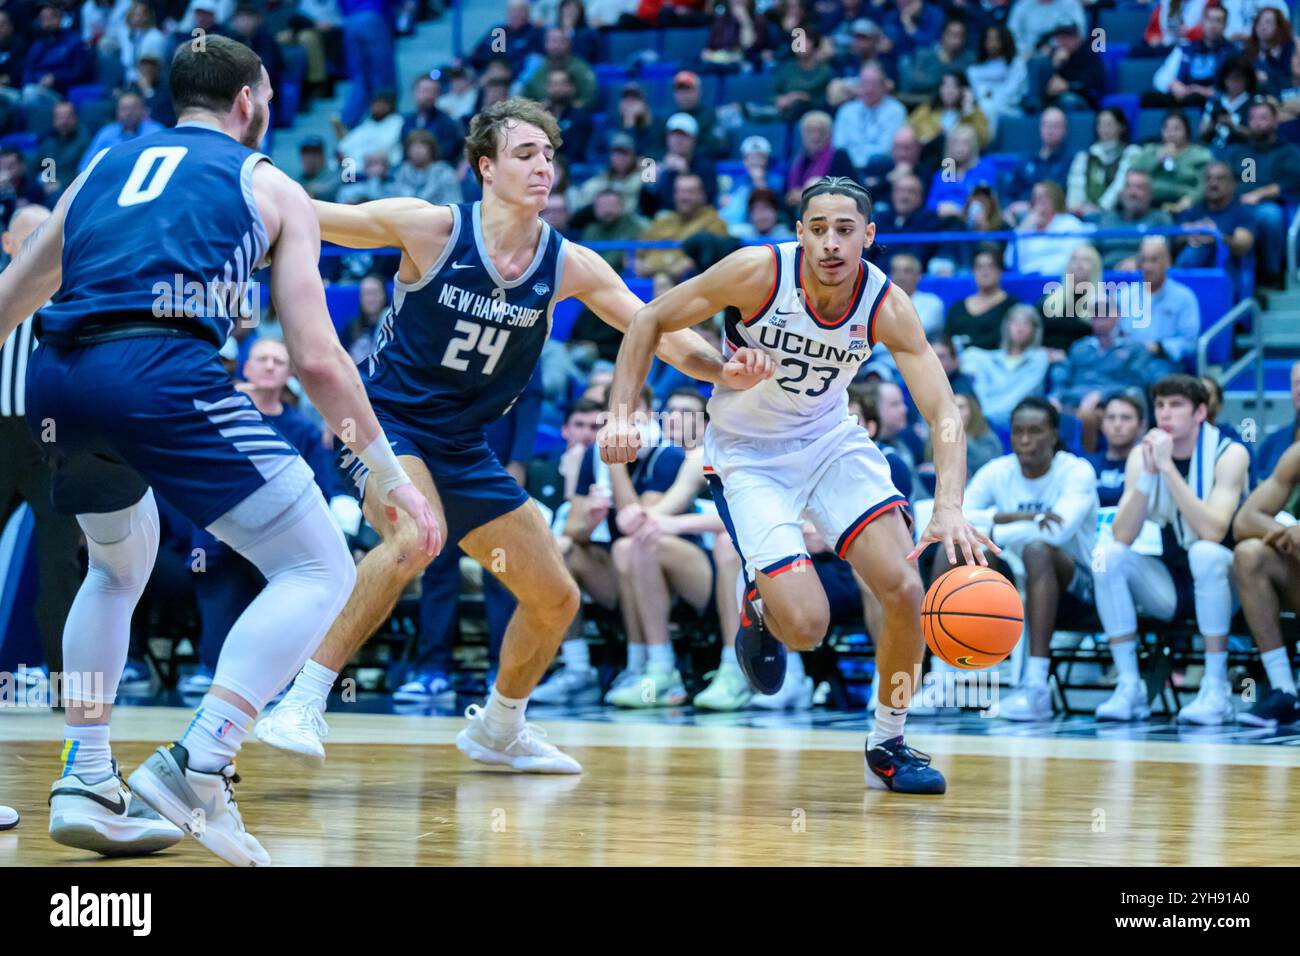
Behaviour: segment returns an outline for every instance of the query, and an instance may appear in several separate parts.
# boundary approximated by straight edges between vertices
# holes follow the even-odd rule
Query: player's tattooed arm
[[[913,560],[930,542],[942,542],[950,564],[956,564],[960,555],[969,564],[987,564],[984,548],[999,552],[990,538],[972,526],[962,510],[966,481],[966,435],[947,375],[926,338],[923,328],[909,297],[896,293],[892,285],[874,322],[875,341],[888,348],[914,401],[930,429],[933,442],[936,479],[935,502],[931,520],[908,559]]]

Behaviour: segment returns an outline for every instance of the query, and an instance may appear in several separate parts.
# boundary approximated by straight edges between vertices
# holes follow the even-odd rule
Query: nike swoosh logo
[[[472,268],[475,264],[470,264],[454,263],[452,266],[453,270],[458,269]]]
[[[51,803],[54,796],[69,795],[80,796],[91,800],[101,805],[114,813],[121,815],[126,813],[127,805],[124,795],[118,793],[116,803],[101,795],[91,791],[69,788],[60,788],[49,795]]]
[[[512,710],[518,709],[517,705],[507,705],[503,703],[502,706]]]
[[[787,311],[783,311],[779,309],[774,314],[780,316],[797,315],[801,314],[801,310],[797,309]]]
[[[907,711],[902,712],[892,711],[891,709],[890,713],[894,716],[903,716]]]

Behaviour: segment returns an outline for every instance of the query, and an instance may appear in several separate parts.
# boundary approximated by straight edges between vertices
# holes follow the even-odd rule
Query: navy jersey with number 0
[[[450,206],[454,222],[443,254],[416,283],[395,282],[393,304],[376,338],[375,350],[363,366],[368,394],[378,410],[423,425],[435,424],[449,435],[480,430],[506,413],[529,383],[550,330],[553,303],[561,277],[566,241],[543,221],[536,253],[528,268],[516,280],[503,280],[491,261],[482,238],[480,206],[477,202]]]
[[[64,227],[61,289],[39,315],[42,339],[69,339],[90,328],[111,328],[113,324],[156,320],[186,328],[219,346],[225,341],[247,297],[247,279],[268,253],[268,236],[253,197],[252,176],[256,163],[270,160],[210,126],[185,124],[124,143],[96,155],[69,204]]]

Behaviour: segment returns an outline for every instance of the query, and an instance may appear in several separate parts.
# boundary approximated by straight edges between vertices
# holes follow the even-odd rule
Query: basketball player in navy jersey
[[[254,149],[266,130],[271,86],[258,57],[240,43],[211,35],[178,49],[170,73],[179,125],[97,153],[0,279],[0,340],[37,308],[39,345],[29,365],[27,400],[28,424],[52,461],[54,506],[76,516],[88,542],[89,568],[63,631],[67,711],[62,774],[51,787],[50,833],[58,842],[111,855],[159,849],[189,832],[221,858],[238,865],[265,865],[270,857],[245,827],[233,795],[236,753],[260,709],[300,668],[341,608],[355,580],[354,563],[305,462],[233,384],[216,354],[238,318],[252,271],[272,256],[271,292],[299,378],[326,420],[370,468],[377,501],[410,515],[412,549],[431,556],[441,544],[430,505],[401,468],[367,401],[359,374],[331,328],[317,266],[320,230],[305,192]],[[205,527],[259,568],[268,584],[229,631],[210,691],[177,744],[157,750],[122,786],[109,746],[109,718],[127,653],[131,614],[150,576],[159,542],[154,488],[198,526]]]
[[[498,673],[485,708],[471,706],[456,745],[470,758],[527,772],[578,773],[579,763],[540,738],[525,720],[526,700],[545,672],[578,608],[580,596],[541,513],[486,445],[483,428],[508,410],[525,387],[542,352],[554,303],[575,296],[610,325],[625,330],[641,304],[599,254],[564,239],[539,218],[551,190],[560,135],[556,119],[532,101],[512,97],[474,116],[466,142],[466,158],[484,190],[482,202],[437,207],[417,199],[390,199],[350,206],[316,202],[324,239],[355,248],[398,247],[402,253],[392,307],[364,369],[367,390],[402,465],[434,504],[448,543],[456,543],[507,586],[519,602],[504,637]],[[283,701],[256,726],[260,741],[321,759],[325,702],[338,672],[391,612],[404,587],[429,561],[412,547],[414,529],[407,521],[389,521],[376,504],[364,466],[354,466],[366,515],[385,540],[360,563],[354,595]],[[756,350],[740,350],[725,366],[716,349],[695,333],[686,331],[664,338],[658,354],[691,377],[743,390],[771,375],[771,363]]]
[[[943,793],[947,785],[941,773],[904,743],[904,723],[924,651],[920,620],[923,585],[914,560],[930,542],[942,542],[952,564],[959,548],[968,563],[988,564],[982,546],[998,550],[963,517],[966,440],[947,375],[930,347],[910,298],[861,257],[875,236],[867,191],[846,177],[824,177],[802,192],[796,241],[744,248],[651,302],[637,314],[620,349],[609,403],[611,419],[598,438],[606,462],[625,462],[636,455],[641,436],[627,419],[662,335],[689,328],[726,309],[725,349],[762,348],[779,364],[776,376],[743,393],[719,387],[710,400],[704,467],[722,517],[744,564],[747,585],[736,646],[738,661],[757,691],[773,695],[785,680],[786,647],[808,651],[822,642],[829,624],[829,602],[816,574],[796,573],[811,568],[801,529],[805,516],[868,585],[884,609],[884,631],[878,637],[877,667],[882,675],[873,728],[866,741],[866,785],[909,793]],[[887,347],[933,433],[937,479],[933,517],[914,547],[907,501],[893,483],[888,461],[847,410],[847,388],[877,343]]]

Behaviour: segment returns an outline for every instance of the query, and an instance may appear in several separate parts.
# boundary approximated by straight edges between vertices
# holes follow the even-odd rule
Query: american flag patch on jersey
[[[866,335],[866,329],[864,325],[860,324],[850,324],[849,329],[849,337],[852,339],[865,339]]]

